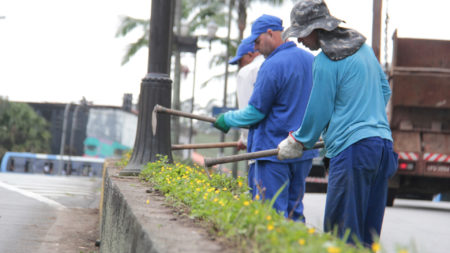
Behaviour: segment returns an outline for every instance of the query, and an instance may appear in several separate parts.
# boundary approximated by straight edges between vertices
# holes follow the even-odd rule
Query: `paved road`
[[[387,253],[393,253],[397,252],[399,248],[406,246],[410,252],[427,253],[445,253],[450,252],[450,202],[437,202],[400,199],[396,199],[393,207],[386,208],[381,239],[381,244]],[[325,200],[325,194],[310,193],[306,193],[304,200],[305,210],[305,215],[307,220],[307,224],[322,230]]]
[[[57,240],[49,240],[49,230],[57,223],[56,221],[61,218],[61,214],[72,212],[75,210],[87,210],[90,208],[98,208],[99,193],[101,182],[100,178],[54,176],[31,174],[7,173],[0,173],[0,252],[5,253],[37,252],[42,249],[41,245],[51,246]]]

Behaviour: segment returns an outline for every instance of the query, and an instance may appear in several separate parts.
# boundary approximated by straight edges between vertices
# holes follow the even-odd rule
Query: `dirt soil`
[[[99,236],[99,213],[98,209],[76,208],[68,208],[58,211],[57,218],[55,222],[48,232],[38,252],[46,253],[53,252],[81,253],[99,252],[99,248],[94,245]]]

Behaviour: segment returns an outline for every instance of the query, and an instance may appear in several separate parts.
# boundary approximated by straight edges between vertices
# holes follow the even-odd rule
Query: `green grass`
[[[319,233],[301,223],[292,221],[279,214],[272,208],[273,200],[265,201],[263,195],[259,201],[253,201],[248,193],[248,188],[245,177],[239,177],[235,179],[223,174],[212,174],[210,179],[204,174],[204,168],[195,165],[191,166],[182,163],[168,164],[165,157],[159,161],[148,164],[141,174],[142,179],[149,182],[166,196],[174,206],[182,205],[191,217],[207,222],[213,228],[212,232],[225,237],[237,246],[239,252],[321,252],[336,253],[359,252],[371,252],[371,249],[364,248],[360,245],[352,246],[345,243],[345,237],[343,241],[330,233]],[[373,248],[377,252],[380,248],[379,243],[374,243]],[[405,250],[397,252],[409,252]]]

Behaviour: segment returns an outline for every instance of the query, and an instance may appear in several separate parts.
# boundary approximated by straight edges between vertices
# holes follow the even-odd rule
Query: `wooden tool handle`
[[[181,111],[177,110],[170,109],[159,105],[156,105],[154,110],[161,113],[165,113],[173,115],[181,116],[194,119],[200,120],[213,123],[217,120],[213,117],[212,117],[197,115]]]
[[[221,157],[215,158],[205,158],[204,161],[205,166],[209,167],[213,165],[227,163],[240,161],[244,160],[248,160],[255,159],[263,157],[273,156],[278,154],[278,149],[268,149],[270,150],[266,150],[254,152],[235,155]],[[318,142],[310,149],[315,149],[322,148],[324,147],[324,143],[322,142]]]
[[[194,144],[173,144],[172,146],[172,150],[191,149],[204,149],[213,148],[232,147],[237,147],[238,143],[239,142],[221,142],[219,143],[214,143]]]

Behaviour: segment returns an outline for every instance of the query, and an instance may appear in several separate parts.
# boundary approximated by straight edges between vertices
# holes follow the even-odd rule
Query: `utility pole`
[[[63,168],[64,164],[63,158],[64,154],[65,143],[66,139],[66,134],[68,117],[70,106],[72,104],[66,104],[63,116],[63,121],[61,137],[60,148],[60,154],[59,167],[57,173],[58,174],[60,174]]]
[[[174,72],[173,95],[173,100],[172,105],[173,109],[177,110],[181,110],[180,101],[180,92],[181,86],[180,88],[181,83],[180,78],[181,80],[181,51],[178,45],[178,43],[174,43],[175,47],[175,61]],[[182,1],[180,0],[175,0],[175,11],[174,22],[176,29],[176,36],[181,36],[181,23]],[[172,121],[173,132],[172,130],[173,137],[173,141],[176,143],[180,143],[180,122],[179,117],[173,117]]]
[[[171,103],[171,85],[172,81],[169,76],[170,70],[170,60],[172,45],[172,36],[174,9],[174,0],[152,0],[150,28],[149,51],[149,60],[147,74],[141,84],[139,103],[139,108],[138,123],[135,142],[132,155],[128,164],[119,174],[123,176],[137,176],[147,163],[156,161],[159,154],[168,156],[169,161],[172,162],[170,130],[170,115],[166,114],[158,114],[157,118],[158,126],[156,134],[152,135],[152,111],[155,105],[158,104],[169,108]]]
[[[229,52],[230,42],[230,35],[231,25],[232,11],[234,4],[234,0],[229,0],[229,8],[227,24],[228,31],[227,34],[226,47],[225,70],[225,75],[224,79],[225,79],[224,83],[223,104],[223,105],[224,110],[227,106],[227,96],[228,76],[229,71],[228,68],[229,64],[228,63],[230,51]],[[225,141],[225,134],[221,131],[220,141],[223,142]],[[224,150],[225,149],[221,148],[219,153],[222,155]]]
[[[381,34],[381,28],[382,8],[382,0],[373,0],[373,16],[372,37],[372,47],[376,57],[380,62],[380,54]]]

